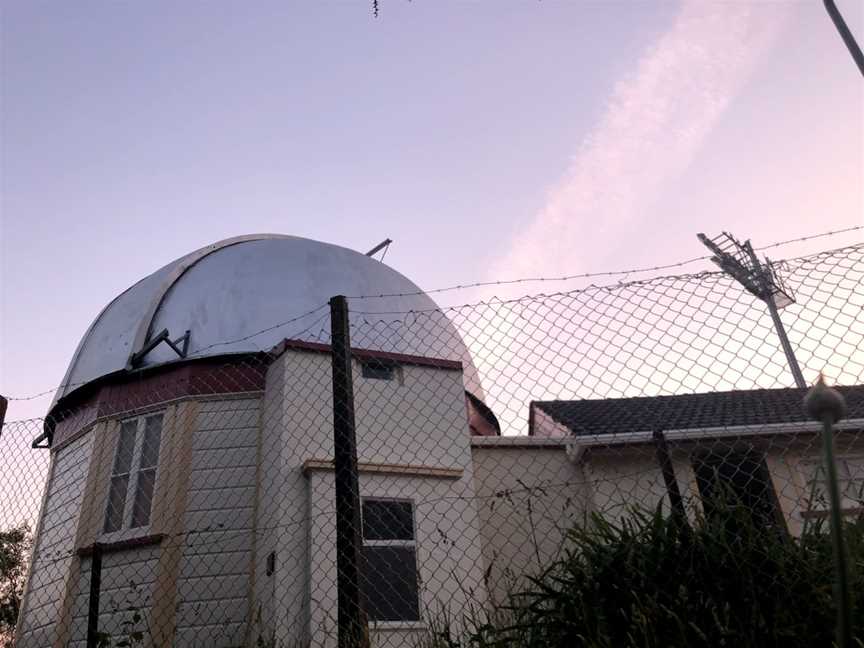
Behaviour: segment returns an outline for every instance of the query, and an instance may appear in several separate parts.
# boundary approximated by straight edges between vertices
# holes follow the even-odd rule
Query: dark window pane
[[[123,525],[123,518],[124,508],[129,479],[128,475],[111,477],[106,515],[104,532],[110,532],[120,530]]]
[[[707,516],[715,515],[721,505],[740,505],[753,514],[754,520],[767,528],[774,528],[781,524],[782,516],[779,511],[772,481],[764,457],[755,453],[730,452],[722,455],[713,455],[697,458],[694,463],[697,486],[701,495]]]
[[[162,421],[162,415],[145,418],[145,426],[140,467],[145,469],[157,466],[161,435]]]
[[[149,523],[152,499],[156,473],[155,468],[139,471],[133,507],[131,528],[133,528],[147,525]]]
[[[414,540],[412,507],[411,502],[376,500],[362,500],[362,516],[363,536],[364,540]]]
[[[396,370],[396,365],[390,362],[375,359],[371,359],[362,362],[362,376],[366,378],[382,380],[393,380]]]
[[[387,546],[365,546],[363,550],[365,561],[363,582],[369,619],[375,621],[415,621],[419,619],[418,585],[415,548],[411,547]]]
[[[113,475],[124,474],[130,472],[134,448],[137,429],[137,421],[132,420],[122,423],[119,436],[117,449],[113,471]]]

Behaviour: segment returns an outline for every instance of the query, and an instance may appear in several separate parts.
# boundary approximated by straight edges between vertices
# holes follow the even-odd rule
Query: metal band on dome
[[[213,253],[234,245],[252,241],[289,238],[291,236],[276,234],[254,234],[229,238],[204,247],[188,255],[186,262],[177,265],[159,287],[138,326],[132,346],[132,350],[126,364],[126,371],[133,370],[133,358],[142,351],[148,341],[153,321],[167,294],[179,279],[190,269],[203,259]]]

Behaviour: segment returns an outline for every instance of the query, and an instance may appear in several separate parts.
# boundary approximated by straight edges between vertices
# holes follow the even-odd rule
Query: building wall
[[[766,442],[764,450],[779,504],[786,520],[790,533],[797,536],[804,530],[805,526],[819,518],[806,514],[811,506],[811,494],[808,482],[813,463],[820,461],[822,453],[821,439],[819,434],[815,433],[810,435],[798,435],[786,438],[779,437]],[[852,476],[856,491],[864,490],[864,439],[858,430],[835,433],[835,455],[838,460],[852,460],[858,469]],[[848,512],[856,515],[860,513],[859,508]]]
[[[268,574],[267,563],[269,554],[276,557],[280,532],[279,523],[281,519],[281,494],[283,490],[282,445],[285,425],[284,396],[284,364],[278,361],[268,368],[265,394],[262,400],[258,441],[259,467],[257,484],[256,531],[256,545],[254,574],[253,613],[249,636],[254,639],[271,640],[276,628],[275,591],[275,574]],[[287,572],[285,566],[274,562],[283,575]],[[298,531],[292,528],[287,531],[293,533]],[[305,526],[301,530],[305,535]]]
[[[808,501],[810,496],[808,484],[809,472],[806,462],[821,461],[821,441],[817,432],[809,433],[758,435],[670,442],[670,449],[677,482],[691,519],[702,508],[692,460],[699,456],[710,455],[721,457],[740,451],[752,450],[763,455],[776,501],[790,534],[797,536],[802,532],[807,522]],[[665,483],[656,460],[653,446],[649,444],[626,446],[613,446],[589,449],[584,456],[584,466],[591,485],[592,509],[616,520],[634,506],[651,510],[661,502],[668,508]],[[858,432],[840,433],[835,436],[835,451],[838,458],[857,458],[864,464],[864,439]],[[864,474],[858,474],[857,481],[864,485]]]
[[[23,604],[17,644],[20,648],[51,646],[61,612],[70,572],[77,559],[74,554],[78,518],[88,470],[92,437],[88,435],[81,437],[53,455],[48,484],[33,555],[31,571]]]
[[[183,533],[185,537],[176,583],[177,593],[174,646],[240,646],[245,640],[250,613],[254,540],[254,511],[257,475],[258,433],[260,403],[258,398],[200,402],[192,443],[190,474]]]
[[[658,463],[654,446],[649,444],[627,446],[621,445],[586,449],[582,460],[590,494],[589,510],[604,515],[609,521],[617,521],[635,508],[652,511],[661,503],[669,511],[669,502],[662,472]],[[686,503],[698,502],[698,493],[690,459],[690,451],[679,447],[671,446],[670,453],[679,489]]]
[[[461,372],[448,369],[402,365],[400,379],[392,382],[363,378],[358,362],[354,362],[355,413],[358,460],[363,464],[417,469],[410,477],[360,473],[361,493],[415,500],[418,533],[418,555],[429,570],[424,582],[447,594],[450,604],[460,609],[470,596],[484,602],[479,525],[474,498],[474,481]],[[282,366],[282,415],[267,412],[267,419],[280,421],[277,426],[265,421],[264,429],[281,437],[281,466],[268,474],[278,474],[281,487],[277,498],[262,497],[258,519],[266,519],[278,505],[278,535],[273,604],[277,638],[289,645],[310,640],[315,645],[326,645],[336,637],[331,634],[336,608],[334,547],[335,519],[332,510],[334,495],[331,474],[304,471],[304,465],[313,460],[328,462],[333,455],[332,390],[329,355],[287,350],[276,363]],[[410,633],[415,629],[391,628],[386,631],[389,642],[407,640],[407,635],[397,639],[392,633]],[[427,474],[437,471],[454,471],[449,479]],[[448,534],[446,541],[437,534],[439,528]]]
[[[100,596],[99,631],[110,635],[117,640],[129,637],[138,631],[148,636],[150,624],[160,621],[152,616],[153,597],[160,551],[158,545],[103,555]],[[85,648],[87,631],[91,558],[84,558],[81,562],[73,607],[69,648]]]
[[[102,532],[108,486],[120,426],[117,420],[102,421],[75,440],[55,449],[36,545],[34,565],[27,592],[18,646],[76,646],[85,642],[91,562],[85,551],[96,541],[106,543],[102,563],[100,630],[119,639],[141,630],[146,638],[152,629],[154,644],[234,646],[245,643],[252,612],[254,513],[258,473],[259,405],[258,398],[221,396],[214,400],[186,401],[147,410],[163,413],[163,427],[150,525],[106,536]],[[112,543],[134,541],[136,546],[112,547]]]
[[[525,585],[524,576],[537,574],[559,556],[568,529],[583,523],[589,500],[589,491],[582,468],[568,457],[566,441],[552,442],[546,439],[504,437],[472,439],[477,503],[480,518],[484,562],[490,599],[497,605],[506,603],[507,594]]]
[[[434,623],[450,617],[453,621],[452,629],[458,633],[461,615],[473,606],[479,609],[487,600],[482,574],[482,553],[475,501],[470,494],[460,497],[465,491],[464,474],[459,478],[370,474],[361,471],[359,480],[361,497],[408,500],[414,504],[416,554],[421,622],[404,622],[370,623],[370,636],[373,645],[411,646]],[[309,472],[308,487],[310,507],[310,608],[309,631],[315,646],[336,646],[337,576],[336,523],[333,499],[335,475],[330,470]]]

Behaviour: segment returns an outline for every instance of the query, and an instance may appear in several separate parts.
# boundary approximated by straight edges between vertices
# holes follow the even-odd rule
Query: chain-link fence
[[[257,353],[223,353],[218,349],[63,388],[48,418],[7,422],[0,437],[1,640],[19,646],[335,646],[346,627],[357,630],[351,644],[385,646],[550,645],[830,645],[833,635],[832,567],[818,423],[807,419],[766,306],[723,273],[706,272],[489,301],[428,311],[401,311],[398,296],[348,296],[351,373],[336,373],[328,307],[297,316],[283,343]],[[864,563],[864,536],[857,521],[864,510],[864,246],[856,245],[776,264],[798,300],[780,314],[806,379],[812,383],[820,372],[841,386],[849,416],[836,426],[837,461],[852,564]],[[334,429],[357,443],[334,464]],[[350,505],[337,519],[337,485]],[[864,595],[864,584],[853,577],[853,590]]]

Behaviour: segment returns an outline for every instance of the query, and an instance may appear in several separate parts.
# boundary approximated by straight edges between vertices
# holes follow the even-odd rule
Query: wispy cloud
[[[742,3],[684,2],[669,28],[642,56],[631,75],[617,83],[600,120],[582,144],[562,178],[549,193],[545,205],[512,243],[510,250],[491,272],[497,277],[561,274],[586,270],[597,248],[610,241],[613,232],[624,232],[647,216],[646,208],[689,165],[725,111],[781,29],[787,12],[782,6],[748,5]]]

